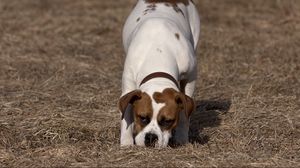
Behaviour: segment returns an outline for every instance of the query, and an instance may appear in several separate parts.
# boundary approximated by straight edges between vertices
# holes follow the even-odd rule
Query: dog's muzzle
[[[151,133],[147,133],[145,136],[145,146],[148,147],[155,147],[155,144],[158,140],[158,136],[155,134]]]

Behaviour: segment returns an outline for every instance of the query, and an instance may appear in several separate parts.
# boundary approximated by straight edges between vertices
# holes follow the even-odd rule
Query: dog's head
[[[178,124],[180,113],[182,112],[186,114],[182,116],[189,118],[194,108],[194,104],[193,99],[180,92],[179,92],[174,89],[168,88],[160,92],[155,92],[151,94],[149,93],[138,90],[133,91],[121,97],[119,103],[120,112],[124,113],[128,105],[128,104],[132,104],[133,108],[134,128],[133,135],[136,145],[141,146],[153,146],[166,147],[172,135],[172,131],[175,129]]]

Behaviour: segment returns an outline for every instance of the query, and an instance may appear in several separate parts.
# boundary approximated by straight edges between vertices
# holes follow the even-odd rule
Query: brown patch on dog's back
[[[157,6],[156,5],[155,3],[150,3],[152,4],[147,5],[147,9],[145,11],[144,9],[144,14],[145,16],[148,12],[152,12],[155,11]]]
[[[167,3],[174,4],[183,3],[184,5],[188,5],[189,4],[189,0],[145,0],[146,3]]]
[[[143,12],[146,12],[151,9],[151,11],[155,10],[156,6],[155,7],[155,3],[163,3],[168,7],[172,6],[175,12],[180,13],[184,16],[184,13],[183,12],[178,6],[179,3],[182,3],[187,6],[189,4],[189,0],[145,0],[146,3],[150,3],[151,4],[147,6],[148,9]],[[152,7],[154,4],[154,8]],[[153,8],[148,8],[151,7]]]
[[[156,6],[157,7],[155,3],[152,3],[148,5],[147,8],[155,10]]]
[[[177,33],[175,33],[175,37],[179,40],[180,40],[180,35]]]

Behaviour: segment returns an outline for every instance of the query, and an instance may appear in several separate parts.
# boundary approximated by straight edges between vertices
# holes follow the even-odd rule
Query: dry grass
[[[142,166],[191,167],[195,166],[212,167],[300,167],[300,100],[300,0],[253,0],[249,1],[233,0],[195,0],[201,12],[202,20],[202,35],[198,53],[199,65],[199,79],[195,97],[199,105],[193,116],[190,134],[191,144],[173,149],[119,148],[119,122],[120,116],[117,111],[117,100],[120,94],[123,51],[121,41],[122,25],[136,0],[88,0],[0,0],[0,167],[46,167],[50,166],[71,167],[114,166],[125,167]]]

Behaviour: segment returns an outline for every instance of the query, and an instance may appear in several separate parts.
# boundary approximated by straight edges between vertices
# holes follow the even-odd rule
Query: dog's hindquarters
[[[194,45],[194,49],[196,50],[200,35],[200,17],[197,9],[195,5],[196,4],[190,3],[190,6],[189,4],[188,8],[189,22],[191,30],[193,37]]]

